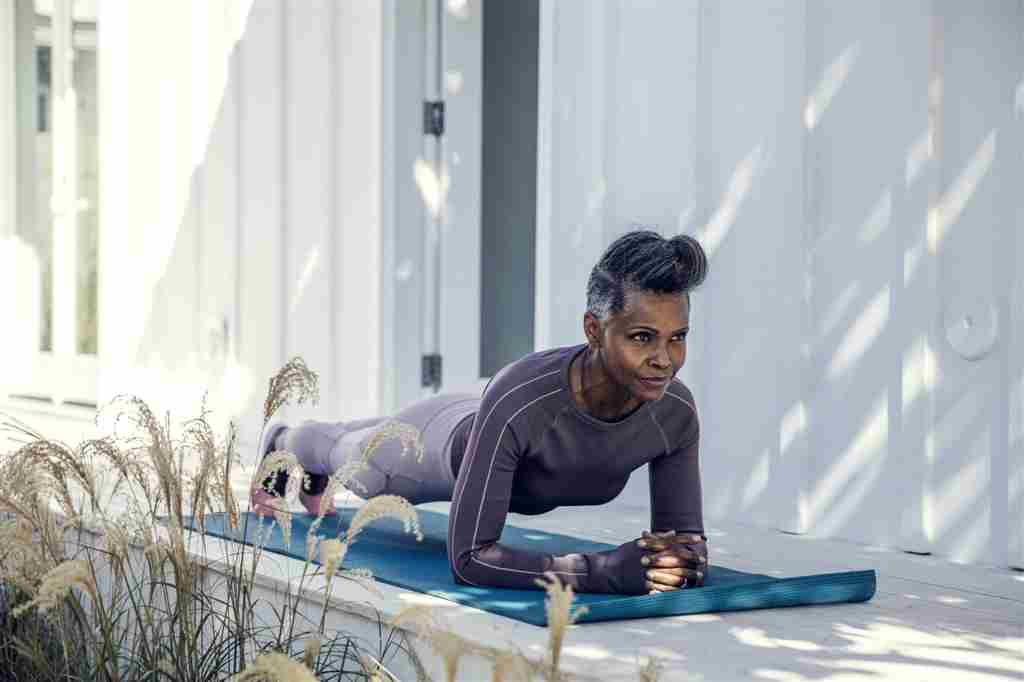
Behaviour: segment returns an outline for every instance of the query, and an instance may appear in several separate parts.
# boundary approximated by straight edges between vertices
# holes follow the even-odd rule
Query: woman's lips
[[[656,377],[654,378],[640,377],[640,380],[647,385],[654,387],[661,387],[666,385],[669,381],[671,377]]]

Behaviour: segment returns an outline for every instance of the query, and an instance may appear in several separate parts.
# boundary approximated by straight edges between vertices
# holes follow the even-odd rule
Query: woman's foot
[[[300,492],[299,499],[309,514],[316,516],[320,515],[322,501],[325,497],[325,493],[312,494],[304,492]],[[337,512],[332,495],[331,499],[327,500],[327,505],[324,511],[324,516],[332,516],[337,514]]]
[[[278,497],[284,497],[284,492],[288,476],[286,472],[280,471],[275,475],[253,483],[250,492],[249,509],[259,516],[272,516],[275,510],[271,504],[272,500]],[[264,428],[257,450],[261,462],[264,457],[275,449],[276,437],[287,427],[283,422],[273,422]],[[271,481],[274,481],[273,492],[268,491]]]

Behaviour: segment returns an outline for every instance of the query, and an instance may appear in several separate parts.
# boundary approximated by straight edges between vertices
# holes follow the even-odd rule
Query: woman
[[[421,401],[389,418],[418,427],[425,448],[422,460],[402,456],[399,443],[383,445],[356,479],[353,491],[365,498],[380,494],[399,494],[414,504],[450,499],[448,549],[453,578],[461,584],[536,589],[535,579],[551,570],[578,592],[637,594],[674,590],[703,584],[707,552],[703,529],[698,456],[699,426],[692,393],[674,377],[685,361],[691,289],[703,282],[707,269],[706,255],[696,240],[685,235],[667,239],[649,230],[629,232],[610,245],[590,274],[583,325],[587,344],[533,353],[503,368],[491,379],[481,398],[465,394],[444,394]],[[498,542],[508,511],[537,515],[563,505],[601,504],[617,497],[634,469],[649,463],[652,532],[605,552],[557,556],[505,546]],[[259,448],[262,454],[278,448],[293,452],[315,483],[300,499],[311,512],[318,509],[324,478],[355,454],[386,418],[331,424],[309,421],[295,428],[272,424]],[[251,503],[262,512],[270,494],[257,487]]]

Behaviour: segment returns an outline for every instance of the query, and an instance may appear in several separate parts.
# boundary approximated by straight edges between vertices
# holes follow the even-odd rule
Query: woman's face
[[[623,311],[610,315],[603,325],[592,317],[585,325],[588,337],[593,341],[592,332],[598,336],[600,349],[609,378],[631,396],[641,401],[658,400],[663,396],[671,380],[685,362],[687,346],[686,339],[689,328],[689,303],[685,294],[658,294],[646,292],[627,291]]]

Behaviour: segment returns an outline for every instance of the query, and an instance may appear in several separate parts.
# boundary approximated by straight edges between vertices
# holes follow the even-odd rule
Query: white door
[[[436,188],[441,199],[437,211],[427,210],[424,264],[424,352],[441,356],[440,380],[424,391],[479,391],[500,367],[534,350],[534,313],[537,151],[538,1],[427,0],[427,99],[444,104],[444,134],[425,133],[424,158],[434,167],[423,170],[427,186]]]

